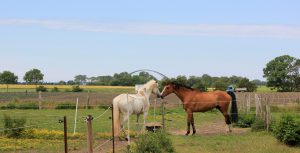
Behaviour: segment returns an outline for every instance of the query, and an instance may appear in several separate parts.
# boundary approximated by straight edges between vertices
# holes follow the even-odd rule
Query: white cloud
[[[111,24],[105,23],[90,23],[69,21],[47,20],[41,20],[19,19],[0,19],[0,25],[33,26],[40,26],[52,29],[67,30],[77,31],[94,32],[122,33],[131,34],[158,35],[185,36],[214,36],[237,37],[254,37],[277,38],[300,38],[300,26],[278,25],[241,25],[219,24],[170,24],[148,23],[115,23]]]

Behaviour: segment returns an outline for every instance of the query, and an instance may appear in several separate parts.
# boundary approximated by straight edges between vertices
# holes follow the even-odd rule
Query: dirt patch
[[[228,134],[228,132],[226,132],[227,127],[223,120],[217,120],[210,123],[208,123],[197,128],[197,124],[196,127],[196,135],[204,135],[202,136],[209,135],[217,135]],[[232,131],[231,134],[241,134],[245,133],[250,130],[247,128],[243,128],[231,127]],[[169,132],[174,135],[184,135],[186,132],[186,130],[173,130]]]

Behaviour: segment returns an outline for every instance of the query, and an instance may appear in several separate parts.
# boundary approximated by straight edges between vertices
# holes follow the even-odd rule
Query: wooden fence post
[[[89,109],[90,95],[90,90],[88,90],[87,96],[86,109]]]
[[[88,115],[87,119],[86,117],[87,127],[87,141],[88,149],[88,153],[93,153],[93,142],[92,127],[92,123],[93,117],[90,115]]]
[[[162,99],[161,107],[162,111],[161,109],[162,113],[162,129],[165,130],[165,119],[164,106],[165,101],[163,100]]]
[[[59,120],[59,123],[63,123],[64,125],[64,147],[65,153],[68,153],[68,149],[67,136],[67,119],[65,115],[63,119],[64,120]]]
[[[113,108],[113,104],[111,105],[112,113],[112,145],[113,153],[115,153],[115,142],[114,129],[114,117]]]

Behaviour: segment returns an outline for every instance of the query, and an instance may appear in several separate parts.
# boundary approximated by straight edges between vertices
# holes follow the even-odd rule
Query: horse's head
[[[166,85],[165,86],[161,94],[161,97],[162,99],[168,95],[174,92],[175,85],[171,83],[170,83]]]
[[[161,94],[159,90],[159,85],[155,80],[155,82],[152,89],[152,93],[158,97],[156,98],[161,98]]]

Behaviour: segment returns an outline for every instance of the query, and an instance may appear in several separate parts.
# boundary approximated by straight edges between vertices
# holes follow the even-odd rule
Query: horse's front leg
[[[185,135],[189,135],[190,133],[190,125],[192,120],[193,112],[188,110],[187,113],[187,131]]]
[[[143,113],[143,127],[142,132],[145,133],[145,130],[146,118],[148,114],[147,110],[146,112]]]

